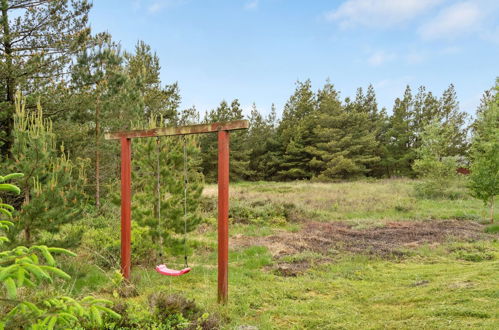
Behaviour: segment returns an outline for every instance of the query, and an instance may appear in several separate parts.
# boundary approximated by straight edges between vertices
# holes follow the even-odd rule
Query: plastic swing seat
[[[162,264],[163,265],[159,265],[155,268],[157,272],[163,275],[170,276],[178,276],[183,275],[190,272],[192,268],[188,267],[180,270],[169,269],[166,265]]]

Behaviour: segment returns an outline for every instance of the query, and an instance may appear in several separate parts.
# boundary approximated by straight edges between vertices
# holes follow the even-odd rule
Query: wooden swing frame
[[[236,121],[207,124],[159,128],[144,130],[123,131],[106,133],[105,140],[120,140],[121,144],[121,272],[125,279],[130,280],[131,262],[131,160],[132,155],[131,142],[133,138],[143,138],[210,133],[218,133],[218,302],[225,304],[228,299],[228,222],[229,200],[229,131],[246,129],[250,126],[248,120],[240,120]]]

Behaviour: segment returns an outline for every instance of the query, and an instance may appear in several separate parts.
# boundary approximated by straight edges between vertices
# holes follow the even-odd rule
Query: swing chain
[[[186,138],[184,134],[183,139],[183,151],[184,157],[183,161],[184,169],[184,260],[185,268],[188,268],[187,245],[186,239],[187,233],[187,194],[188,180],[187,163],[187,159]]]
[[[158,228],[160,227],[161,215],[161,192],[160,175],[161,177],[160,170],[160,156],[161,150],[160,139],[158,136],[156,139],[157,149],[157,153],[156,151],[157,157],[156,171],[157,187],[157,210]],[[160,257],[162,256],[164,248],[164,243],[163,236],[159,235],[161,249],[160,253]]]

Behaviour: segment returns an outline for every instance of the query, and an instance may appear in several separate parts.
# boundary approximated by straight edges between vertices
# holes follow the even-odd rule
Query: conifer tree
[[[275,124],[276,120],[275,106],[273,105],[270,113],[265,119],[258,110],[255,104],[253,104],[249,120],[250,124],[246,143],[246,147],[250,152],[250,159],[249,168],[252,173],[251,180],[263,180],[273,178],[276,172],[273,168],[276,164],[274,163],[273,148],[276,142],[276,128]]]
[[[126,63],[126,69],[128,76],[133,78],[140,93],[143,100],[144,110],[143,108],[144,118],[149,118],[153,116],[157,118],[163,118],[166,122],[175,123],[177,119],[178,109],[181,100],[178,85],[177,83],[163,87],[161,83],[160,74],[161,67],[158,56],[151,51],[151,47],[142,41],[140,41],[136,44],[134,53],[125,52],[124,56]]]
[[[371,116],[363,107],[364,98],[361,88],[357,94],[356,99],[353,103],[347,98],[344,106],[340,103],[337,93],[332,85],[327,83],[322,90],[318,92],[319,107],[316,127],[314,131],[318,139],[316,144],[310,148],[315,156],[311,163],[320,170],[318,178],[326,180],[330,179],[354,177],[364,175],[369,172],[368,166],[379,161],[379,157],[374,154],[377,148],[376,133],[372,128]]]
[[[56,137],[53,131],[51,121],[45,119],[40,105],[36,111],[27,112],[25,99],[18,93],[16,98],[13,137],[14,141],[12,148],[13,157],[10,166],[12,171],[26,173],[19,185],[23,193],[23,205],[21,211],[16,214],[16,229],[24,231],[24,238],[28,244],[32,242],[33,236],[42,230],[57,232],[60,226],[65,223],[76,220],[82,210],[85,200],[83,189],[86,183],[84,168],[85,164],[83,160],[71,161],[65,152],[63,146],[57,146]]]
[[[249,167],[249,159],[250,151],[246,146],[245,142],[248,134],[247,130],[238,131],[230,133],[230,179],[235,180],[248,179],[252,176]],[[203,134],[200,138],[200,143],[202,151],[203,163],[202,161],[203,172],[207,181],[215,182],[217,177],[218,151],[217,134]],[[242,109],[237,99],[232,101],[230,106],[224,99],[217,108],[210,111],[205,114],[204,123],[223,122],[243,119]]]
[[[447,149],[447,154],[454,156],[463,156],[467,154],[468,145],[467,138],[469,128],[467,125],[468,115],[464,112],[459,110],[459,106],[455,89],[452,83],[443,93],[443,94],[439,101],[438,118],[444,125],[449,126],[449,129],[453,132],[451,141]]]
[[[184,160],[183,137],[168,137],[140,139],[134,142],[133,149],[134,156],[133,163],[133,181],[134,200],[132,204],[134,217],[141,233],[141,237],[149,240],[151,246],[156,246],[156,252],[160,253],[168,246],[166,242],[172,242],[175,234],[184,233],[184,219],[187,230],[191,231],[202,221],[198,211],[199,202],[203,187],[203,177],[200,166],[201,162],[201,156],[197,136],[185,136],[187,160],[185,165],[187,176],[187,217],[184,218]],[[151,117],[148,128],[156,128],[159,122],[164,124],[163,120]],[[137,241],[136,249],[140,250],[141,241]],[[149,251],[139,251],[136,253],[144,253]],[[159,173],[156,171],[159,164]]]
[[[310,162],[313,156],[307,148],[313,143],[314,133],[313,134],[314,120],[313,120],[317,102],[316,97],[311,88],[311,83],[309,79],[304,82],[298,82],[294,93],[287,102],[284,108],[282,119],[278,128],[278,134],[281,146],[281,161],[278,174],[279,178],[284,180],[305,179],[311,178],[313,174],[310,167]]]
[[[114,153],[111,144],[103,144],[103,131],[108,130],[130,128],[131,123],[143,117],[142,111],[143,101],[136,87],[136,83],[127,74],[123,66],[123,58],[118,47],[107,34],[100,34],[95,37],[96,41],[96,46],[79,54],[77,61],[73,68],[73,82],[75,96],[80,100],[78,110],[74,114],[73,119],[87,124],[89,129],[88,134],[94,138],[89,140],[85,151],[93,154],[93,163],[95,190],[95,204],[99,209],[101,193],[102,160],[111,157]],[[110,168],[103,168],[107,172],[115,170]]]
[[[387,157],[386,161],[389,173],[389,176],[404,176],[412,174],[412,162],[415,156],[415,154],[411,144],[413,138],[411,129],[412,93],[410,87],[406,86],[403,99],[397,98],[393,108],[393,113],[390,119],[389,128],[387,132],[387,137],[389,142],[387,146]]]
[[[13,112],[14,94],[17,88],[29,95],[34,95],[46,86],[67,76],[67,67],[76,51],[86,46],[90,32],[88,25],[88,13],[92,5],[87,0],[60,0],[56,1],[48,0],[0,0],[0,113],[1,151],[2,156],[7,155],[12,144],[11,133],[13,126]],[[36,104],[36,98],[34,100],[31,105]]]
[[[388,117],[384,108],[379,111],[375,91],[373,86],[371,83],[368,87],[365,95],[360,94],[360,99],[356,101],[362,111],[368,115],[369,121],[368,125],[370,133],[374,134],[377,144],[375,148],[374,155],[380,160],[366,165],[369,171],[368,175],[380,177],[387,174],[387,170],[382,161],[386,156],[387,151],[386,146],[388,141],[386,137],[388,126]]]

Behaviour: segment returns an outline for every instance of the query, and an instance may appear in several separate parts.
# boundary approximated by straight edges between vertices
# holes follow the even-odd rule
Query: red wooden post
[[[222,130],[218,132],[218,302],[225,304],[228,299],[228,222],[229,200],[229,132]]]
[[[121,272],[125,279],[129,280],[130,276],[131,260],[131,138],[121,138],[121,214]]]

